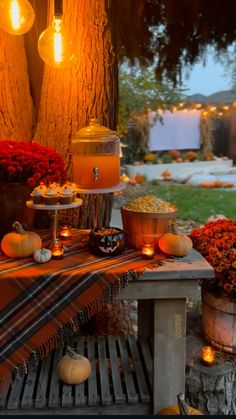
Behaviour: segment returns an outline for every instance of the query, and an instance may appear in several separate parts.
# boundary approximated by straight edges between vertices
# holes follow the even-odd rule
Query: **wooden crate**
[[[112,336],[88,337],[81,336],[73,338],[70,344],[78,352],[88,357],[92,365],[92,373],[88,380],[78,385],[67,385],[58,380],[56,372],[56,365],[58,361],[65,352],[65,348],[60,348],[51,352],[48,357],[36,366],[30,366],[28,373],[21,379],[15,378],[12,385],[5,393],[0,395],[0,414],[74,414],[78,415],[89,414],[131,414],[140,415],[152,413],[152,390],[153,362],[150,347],[147,340],[137,341],[134,335],[114,337]]]

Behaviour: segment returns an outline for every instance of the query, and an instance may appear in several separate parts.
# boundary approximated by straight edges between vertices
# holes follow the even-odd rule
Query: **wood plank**
[[[35,407],[38,408],[43,408],[47,406],[47,395],[46,395],[48,383],[50,367],[51,363],[51,352],[42,362],[41,364],[38,382],[37,385],[37,389],[35,403]]]
[[[107,359],[105,343],[105,339],[104,336],[98,336],[97,339],[98,350],[99,370],[99,374],[101,390],[101,404],[104,405],[108,405],[112,404],[112,397],[110,391],[109,375],[108,374]]]
[[[130,364],[130,360],[126,344],[126,341],[124,336],[119,336],[118,339],[120,353],[123,366],[124,380],[126,385],[126,389],[128,401],[128,403],[136,403],[138,400],[138,395],[136,391],[133,378],[133,374],[132,365]]]
[[[150,348],[149,350],[148,340],[143,338],[140,338],[139,341],[142,353],[146,371],[147,373],[149,387],[153,390],[153,357],[152,359]]]
[[[85,382],[82,382],[82,383],[75,385],[75,406],[85,406],[87,401],[87,398],[85,394]],[[74,341],[76,345],[76,349],[77,353],[81,354],[81,355],[85,356],[85,340],[83,336],[77,336],[79,337],[74,337]]]
[[[88,379],[88,405],[91,406],[95,406],[98,404],[99,400],[97,384],[96,369],[95,347],[95,338],[91,336],[88,336],[87,340],[88,350],[88,359],[90,360],[92,369],[90,376]]]
[[[62,385],[62,398],[61,403],[63,408],[68,408],[73,407],[72,390],[72,385],[64,383]]]
[[[154,358],[153,362],[154,366],[154,385],[153,392],[154,396],[153,405],[153,412],[154,416],[160,410],[165,407],[176,403],[176,395],[182,392],[185,393],[185,374],[186,352],[186,299],[165,300],[155,300],[154,305]]]
[[[136,374],[137,381],[140,395],[140,401],[143,403],[149,403],[150,401],[150,396],[146,382],[142,364],[137,346],[137,342],[135,336],[133,335],[128,335],[128,340],[132,357],[133,362]]]
[[[4,392],[0,393],[0,409],[3,409],[5,407],[8,393],[9,390],[9,386]]]
[[[22,409],[27,409],[31,407],[33,407],[33,398],[34,388],[37,376],[38,364],[36,365],[32,365],[29,367],[29,371],[27,375],[26,381],[24,386],[24,390],[22,395],[21,406]]]
[[[48,404],[49,408],[56,408],[60,406],[61,406],[61,401],[59,397],[60,385],[60,381],[58,377],[57,370],[57,365],[63,354],[63,349],[61,348],[56,348],[53,353],[52,372],[50,387],[49,391]]]
[[[143,275],[142,275],[141,279],[151,279],[155,280],[162,279],[183,279],[187,278],[189,279],[196,278],[200,279],[209,278],[213,278],[215,275],[213,267],[205,260],[201,254],[194,249],[186,256],[184,257],[169,257],[165,259],[160,261],[160,265],[155,269],[146,268]]]
[[[196,279],[186,280],[188,279],[168,280],[160,280],[156,281],[150,280],[143,280],[130,281],[127,287],[122,289],[115,297],[115,300],[131,299],[131,300],[135,299],[142,300],[150,299],[183,298],[197,298],[198,281],[197,277]]]
[[[7,409],[18,409],[20,404],[20,396],[22,388],[22,387],[24,384],[24,379],[15,377],[11,390],[8,401],[7,405]]]
[[[115,403],[118,404],[124,403],[126,401],[126,397],[123,391],[121,379],[120,371],[119,371],[118,356],[116,348],[116,342],[114,337],[110,335],[109,335],[107,339],[108,339],[108,346],[110,359],[111,367],[112,384],[113,384],[114,395]]]

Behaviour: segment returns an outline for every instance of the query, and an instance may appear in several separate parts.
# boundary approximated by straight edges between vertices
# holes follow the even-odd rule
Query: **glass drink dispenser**
[[[98,120],[95,118],[91,118],[89,125],[77,131],[72,139],[73,176],[75,182],[79,188],[86,189],[95,189],[110,188],[116,186],[120,181],[120,141],[117,133],[104,126],[100,125]]]

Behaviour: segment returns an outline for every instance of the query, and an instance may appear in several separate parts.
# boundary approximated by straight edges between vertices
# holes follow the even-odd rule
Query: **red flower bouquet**
[[[66,178],[64,162],[61,156],[50,147],[46,146],[43,146],[33,142],[24,142],[26,141],[19,142],[11,140],[2,140],[0,143],[0,183],[18,183],[27,184],[33,188],[41,182],[46,184],[54,181],[62,184]]]
[[[213,222],[209,222],[202,227],[192,230],[189,236],[192,239],[194,248],[202,254],[215,270],[215,279],[206,279],[202,281],[201,285],[223,296],[229,296],[235,298],[236,296],[236,220],[221,219]]]

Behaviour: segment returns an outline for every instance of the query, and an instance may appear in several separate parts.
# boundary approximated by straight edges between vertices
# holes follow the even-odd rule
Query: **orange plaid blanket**
[[[62,260],[51,260],[44,264],[37,264],[32,258],[18,259],[12,259],[0,254],[0,322],[1,326],[0,339],[0,388],[1,392],[9,385],[13,371],[19,374],[27,372],[27,365],[35,359],[43,359],[53,349],[60,346],[63,342],[68,327],[73,331],[77,330],[80,325],[101,309],[106,302],[112,302],[113,296],[123,287],[127,284],[127,271],[139,273],[148,264],[148,260],[143,260],[139,251],[128,249],[120,255],[115,257],[96,257],[91,255],[86,246],[89,233],[74,229],[71,242],[66,243],[67,250]],[[46,240],[46,236],[41,235],[42,239]]]

